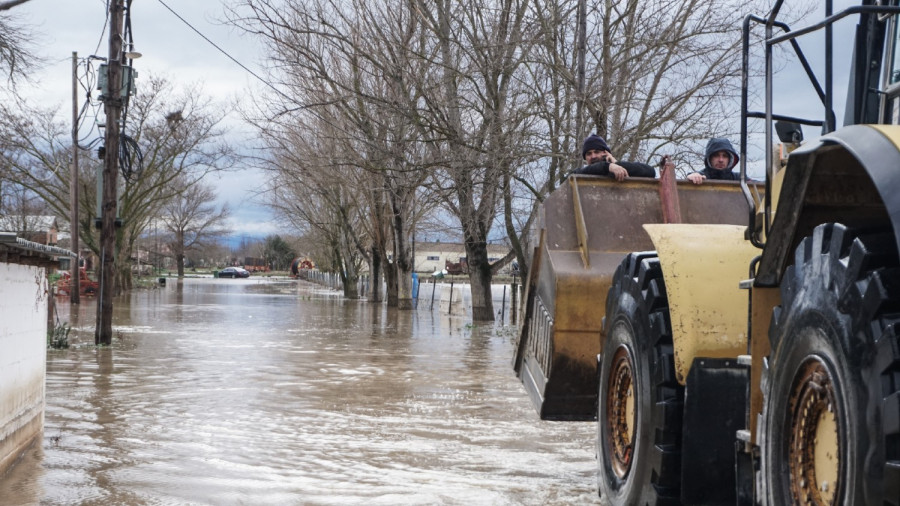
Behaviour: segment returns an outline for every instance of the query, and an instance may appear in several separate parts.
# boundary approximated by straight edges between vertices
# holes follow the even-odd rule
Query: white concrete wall
[[[47,316],[49,291],[44,268],[0,262],[0,475],[4,472],[43,430],[46,357]]]

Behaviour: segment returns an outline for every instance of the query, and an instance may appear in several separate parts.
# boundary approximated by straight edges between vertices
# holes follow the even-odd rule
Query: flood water
[[[115,301],[113,347],[93,348],[95,304],[87,298],[71,315],[67,299],[59,299],[59,318],[74,326],[69,350],[48,350],[44,437],[0,480],[0,505],[17,505],[354,504],[596,504],[594,423],[540,422],[510,366],[516,332],[511,325],[469,325],[469,321],[427,310],[397,312],[378,304],[345,300],[336,292],[300,281],[189,279],[156,289],[139,291]]]

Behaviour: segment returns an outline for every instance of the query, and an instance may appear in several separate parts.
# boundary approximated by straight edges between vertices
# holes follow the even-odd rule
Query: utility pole
[[[73,152],[73,159],[70,177],[70,195],[71,203],[70,223],[71,249],[76,255],[73,261],[75,265],[70,269],[72,288],[69,294],[70,304],[80,304],[79,233],[78,218],[78,176],[79,172],[78,157],[79,152],[78,139],[78,105],[77,52],[72,52],[72,115],[73,123],[72,130]]]
[[[97,308],[97,326],[95,332],[95,345],[110,345],[112,341],[112,329],[113,297],[116,270],[115,253],[117,201],[117,185],[119,142],[119,128],[122,99],[121,87],[122,83],[122,56],[124,13],[124,0],[114,0],[109,3],[110,29],[108,65],[107,63],[108,79],[108,93],[105,99],[106,126],[105,141],[105,156],[103,173],[100,242],[101,249],[100,298]]]

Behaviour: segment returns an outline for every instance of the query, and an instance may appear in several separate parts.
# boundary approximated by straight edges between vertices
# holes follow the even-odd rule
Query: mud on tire
[[[684,391],[675,378],[673,349],[667,297],[659,261],[654,252],[630,254],[617,269],[607,299],[605,324],[606,340],[604,344],[599,374],[598,418],[599,484],[600,495],[613,505],[649,505],[680,504],[681,462],[681,426]]]

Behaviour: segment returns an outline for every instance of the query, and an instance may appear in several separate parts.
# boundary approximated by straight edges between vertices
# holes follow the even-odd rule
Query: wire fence
[[[472,300],[469,282],[450,279],[427,278],[421,282],[414,276],[413,283],[413,306],[418,311],[430,311],[457,317],[472,318]],[[514,276],[509,282],[492,284],[492,303],[498,322],[515,324],[519,314],[518,302],[521,298],[522,287]],[[334,290],[343,291],[343,282],[339,273],[303,269],[299,271],[299,278]],[[370,275],[359,276],[357,283],[358,292],[363,300],[370,292],[371,283]],[[386,286],[382,281],[381,293],[386,293]]]

